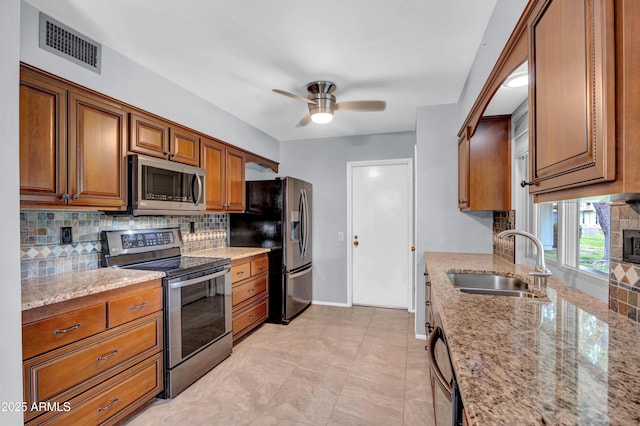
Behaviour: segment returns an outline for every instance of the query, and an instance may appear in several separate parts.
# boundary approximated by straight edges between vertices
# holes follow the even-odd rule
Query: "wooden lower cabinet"
[[[56,411],[51,411],[33,420],[29,425],[72,424],[84,425],[101,424],[116,424],[133,413],[162,391],[162,382],[163,363],[162,354],[158,353],[143,361],[134,367],[128,369],[90,390],[81,394],[67,402],[59,405]]]
[[[23,355],[24,399],[28,409],[25,413],[25,421],[29,424],[110,424],[120,421],[150,401],[163,390],[163,321],[161,280],[154,280],[123,288],[68,301],[23,312]],[[59,341],[54,338],[61,334],[65,340]]]
[[[266,253],[232,262],[232,331],[234,344],[265,322],[268,317],[268,257]]]

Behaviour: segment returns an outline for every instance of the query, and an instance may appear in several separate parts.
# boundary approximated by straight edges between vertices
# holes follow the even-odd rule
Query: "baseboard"
[[[312,304],[318,305],[322,305],[340,307],[350,307],[353,306],[346,303],[338,303],[334,302],[318,301],[314,300],[313,299]]]

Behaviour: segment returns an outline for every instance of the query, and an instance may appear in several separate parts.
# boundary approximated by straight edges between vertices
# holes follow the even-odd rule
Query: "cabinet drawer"
[[[162,372],[162,355],[159,353],[86,392],[70,400],[67,411],[53,412],[48,413],[32,421],[29,425],[75,424],[82,425],[112,424],[125,417],[140,405],[149,400],[163,390]],[[62,406],[63,411],[66,406]]]
[[[22,326],[23,354],[23,359],[27,359],[50,350],[75,342],[81,339],[98,333],[106,329],[106,305],[102,303],[51,317],[47,319],[28,324]]]
[[[76,343],[32,359],[24,363],[25,400],[30,408],[32,402],[51,401],[64,401],[95,385],[113,375],[131,366],[142,359],[160,351],[162,347],[162,318],[160,312]],[[27,417],[33,417],[33,413],[27,413]]]
[[[255,323],[262,322],[267,318],[267,299],[256,306],[250,309],[246,312],[233,319],[232,326],[232,331],[234,335],[240,332],[244,329]]]
[[[108,301],[108,326],[112,327],[123,324],[130,321],[160,310],[162,309],[162,288],[154,288],[142,292]]]
[[[246,282],[234,287],[232,290],[232,301],[233,307],[255,296],[262,294],[266,291],[267,285],[267,279],[265,274],[261,277],[256,278]]]
[[[264,255],[257,258],[251,261],[251,275],[253,276],[259,274],[268,270],[268,256]]]
[[[251,262],[246,262],[244,263],[232,265],[231,270],[232,279],[232,283],[234,283],[247,278],[251,276]]]

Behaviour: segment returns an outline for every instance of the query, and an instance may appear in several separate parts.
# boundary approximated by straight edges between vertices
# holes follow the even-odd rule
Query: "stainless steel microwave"
[[[128,155],[128,198],[128,211],[134,215],[180,215],[203,214],[205,210],[205,169],[141,155]]]

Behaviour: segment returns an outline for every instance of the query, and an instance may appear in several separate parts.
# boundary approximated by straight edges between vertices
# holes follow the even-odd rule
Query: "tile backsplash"
[[[496,237],[502,231],[515,228],[515,210],[509,211],[493,211],[493,254],[511,262],[515,262],[515,249],[514,238],[508,238],[500,239]]]
[[[226,246],[228,227],[228,215],[211,213],[200,216],[143,216],[137,217],[108,215],[102,212],[90,211],[58,211],[20,210],[20,241],[21,275],[22,279],[56,274],[71,271],[94,269],[99,267],[101,250],[100,231],[105,230],[140,229],[154,228],[180,227],[184,241],[183,252],[187,253],[202,249]],[[71,227],[73,239],[72,244],[61,244],[61,227]],[[194,222],[194,233],[190,233],[190,222]]]
[[[629,202],[612,203],[611,207],[610,230],[610,265],[609,288],[609,308],[614,311],[636,322],[640,322],[640,264],[630,262],[623,259],[623,230],[640,230],[640,201]]]

